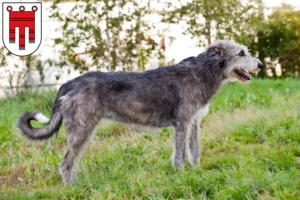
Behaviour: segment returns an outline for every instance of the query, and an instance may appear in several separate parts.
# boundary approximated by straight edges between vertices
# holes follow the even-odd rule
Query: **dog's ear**
[[[214,43],[208,47],[207,52],[207,61],[212,64],[209,66],[214,66],[219,69],[222,68],[223,68],[225,59],[224,57],[225,47],[223,43],[221,42],[216,42]]]
[[[217,43],[210,45],[207,50],[208,59],[209,58],[216,56],[220,56],[223,57],[225,49],[224,45],[221,43]]]

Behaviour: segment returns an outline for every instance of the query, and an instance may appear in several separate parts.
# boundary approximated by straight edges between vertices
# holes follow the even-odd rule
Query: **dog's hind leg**
[[[66,184],[73,180],[77,175],[77,161],[81,152],[82,152],[84,148],[87,144],[89,140],[92,136],[93,131],[97,124],[96,122],[90,122],[85,124],[79,123],[74,123],[74,122],[71,124],[66,124],[67,132],[67,151],[61,163],[60,169],[60,173],[62,177],[64,185],[65,184]]]

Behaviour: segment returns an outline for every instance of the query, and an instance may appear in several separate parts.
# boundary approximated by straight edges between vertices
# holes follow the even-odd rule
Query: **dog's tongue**
[[[241,71],[244,76],[245,79],[250,80],[251,78],[251,76],[246,69],[242,68],[241,67]]]

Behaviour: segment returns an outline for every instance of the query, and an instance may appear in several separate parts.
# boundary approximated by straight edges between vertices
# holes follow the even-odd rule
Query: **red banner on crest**
[[[35,43],[35,13],[38,9],[37,6],[33,6],[31,11],[25,11],[25,7],[24,6],[20,6],[18,11],[13,11],[11,6],[7,6],[7,10],[9,13],[9,43],[15,43],[15,30],[17,26],[19,29],[19,49],[21,50],[25,50],[25,27],[29,27],[29,43]]]

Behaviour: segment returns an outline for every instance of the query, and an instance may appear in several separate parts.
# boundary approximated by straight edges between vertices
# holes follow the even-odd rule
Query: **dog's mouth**
[[[235,68],[234,71],[238,78],[239,79],[242,81],[249,81],[251,80],[251,76],[248,71],[249,70],[247,70],[243,68]]]

